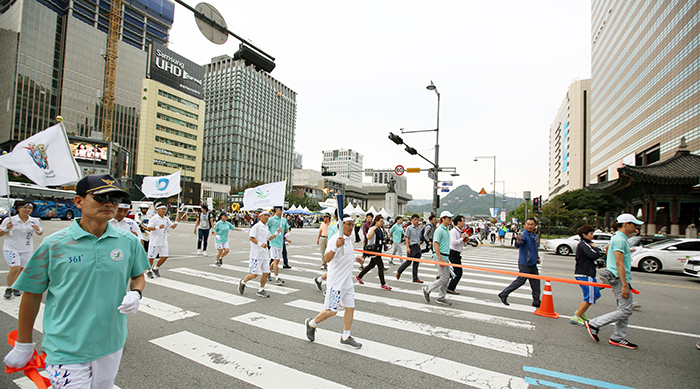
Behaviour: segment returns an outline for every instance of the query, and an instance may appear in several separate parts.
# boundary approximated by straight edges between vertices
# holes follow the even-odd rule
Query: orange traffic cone
[[[559,317],[559,314],[554,311],[553,299],[551,286],[551,282],[548,280],[546,280],[543,294],[543,298],[541,302],[541,306],[533,313],[536,315],[548,317],[556,319]]]

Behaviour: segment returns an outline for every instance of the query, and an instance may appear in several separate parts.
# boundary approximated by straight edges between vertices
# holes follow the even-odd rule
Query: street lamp
[[[493,190],[493,208],[495,211],[496,195],[495,191],[496,175],[496,157],[495,155],[493,156],[483,156],[475,157],[474,161],[478,161],[480,159],[493,159],[494,165],[494,174],[493,183],[494,181]]]
[[[440,170],[439,165],[439,135],[440,101],[440,94],[438,90],[431,79],[431,83],[425,88],[435,92],[437,96],[437,116],[436,133],[435,156],[434,162],[435,168],[435,172],[433,182],[433,214],[437,215],[439,197],[438,192],[438,174]]]
[[[503,185],[503,204],[503,208],[506,208],[506,204],[505,185],[505,181],[499,181],[501,180],[495,182],[498,183],[502,183]],[[495,183],[494,185],[494,191],[495,189]]]

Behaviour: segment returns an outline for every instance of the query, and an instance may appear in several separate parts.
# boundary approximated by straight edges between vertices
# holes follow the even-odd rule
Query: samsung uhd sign
[[[151,45],[150,56],[149,77],[154,80],[181,91],[199,99],[203,99],[203,88],[202,81],[204,74],[204,68],[197,64],[173,52],[161,45],[155,43]]]

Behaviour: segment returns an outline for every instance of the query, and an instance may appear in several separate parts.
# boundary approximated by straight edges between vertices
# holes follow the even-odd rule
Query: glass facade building
[[[204,86],[206,107],[203,151],[202,180],[206,182],[229,185],[235,188],[246,185],[252,181],[273,182],[285,180],[291,185],[296,117],[296,93],[265,72],[255,70],[254,66],[246,66],[244,59],[235,60],[225,54],[212,59],[211,63],[205,66]]]
[[[700,0],[685,1],[665,0],[653,1],[632,1],[592,0],[592,59],[590,168],[587,182],[601,182],[617,178],[617,168],[623,164],[641,166],[673,157],[682,136],[686,138],[690,152],[697,154],[700,150]]]
[[[63,116],[67,131],[77,136],[91,137],[93,131],[103,131],[101,118],[106,46],[111,0],[0,0],[0,136],[0,142],[22,140],[56,123],[56,115]],[[141,83],[146,73],[148,45],[152,42],[167,43],[174,16],[174,3],[168,0],[123,0],[118,53],[113,127],[111,140],[126,148],[131,155],[137,155],[141,92]],[[133,178],[135,164],[126,175]]]
[[[573,82],[569,88],[550,127],[549,136],[549,198],[564,192],[584,188],[587,182],[586,176],[588,156],[590,114],[589,106],[590,90],[591,79]]]

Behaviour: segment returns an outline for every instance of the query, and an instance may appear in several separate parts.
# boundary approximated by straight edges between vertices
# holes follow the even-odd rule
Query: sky
[[[437,94],[425,88],[432,80],[440,94],[439,133],[440,167],[455,167],[460,176],[441,173],[440,180],[452,180],[455,187],[466,184],[475,190],[493,191],[494,159],[473,160],[478,156],[496,156],[496,191],[505,194],[521,197],[524,190],[547,199],[549,129],[572,81],[590,78],[591,61],[590,0],[503,0],[499,1],[449,0],[440,1],[386,0],[339,2],[308,0],[281,0],[253,1],[207,0],[223,15],[229,29],[277,59],[271,75],[297,93],[297,112],[295,150],[303,154],[303,169],[320,170],[323,150],[352,149],[364,154],[364,168],[386,169],[430,167],[426,160],[410,155],[387,138],[390,132],[400,135],[407,144],[432,161],[435,155],[436,131],[401,135],[400,128],[410,131],[435,129],[437,124]],[[190,11],[177,4],[169,48],[202,66],[221,54],[233,55],[240,42],[231,36],[223,46],[210,43],[200,32]],[[415,199],[432,199],[432,180],[423,172],[407,173],[408,191]],[[196,1],[184,0],[194,8]]]

